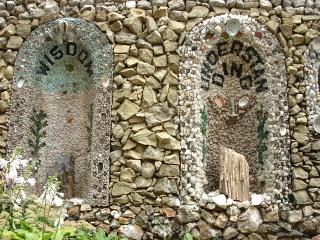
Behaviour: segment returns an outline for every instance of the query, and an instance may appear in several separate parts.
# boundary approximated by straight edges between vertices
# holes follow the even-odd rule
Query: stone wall
[[[113,45],[114,61],[111,152],[110,157],[110,204],[108,209],[85,205],[69,208],[70,219],[85,219],[108,230],[117,230],[136,239],[180,239],[182,232],[191,231],[195,237],[199,235],[204,239],[210,239],[221,236],[225,239],[300,239],[303,234],[309,237],[320,232],[320,185],[319,136],[310,128],[306,95],[310,90],[307,86],[308,63],[308,43],[319,35],[320,5],[319,0],[295,1],[270,1],[266,0],[256,1],[217,0],[187,1],[178,0],[128,1],[109,2],[88,0],[54,1],[28,0],[24,1],[0,1],[0,67],[1,91],[0,112],[1,137],[0,141],[1,153],[5,155],[8,129],[8,115],[16,55],[22,44],[34,29],[51,20],[63,17],[79,18],[95,24],[107,37]],[[286,186],[286,190],[291,198],[290,202],[275,201],[268,195],[252,195],[251,201],[236,202],[217,192],[211,192],[209,203],[206,197],[193,201],[181,197],[180,192],[191,186],[179,183],[187,173],[180,169],[180,152],[183,148],[184,139],[179,127],[180,120],[179,113],[192,108],[190,104],[183,110],[179,97],[181,52],[178,47],[183,45],[188,33],[202,21],[226,13],[252,17],[276,37],[285,56],[288,102],[290,147],[291,170],[286,169],[292,180],[292,186]],[[276,171],[284,171],[283,166],[277,166]]]

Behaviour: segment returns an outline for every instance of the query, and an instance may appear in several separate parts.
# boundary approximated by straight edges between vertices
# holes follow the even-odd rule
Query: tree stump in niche
[[[57,169],[56,170],[58,174],[58,178],[61,182],[60,191],[64,193],[66,198],[69,199],[75,197],[74,185],[75,165],[75,161],[73,157],[67,156],[62,156],[59,162],[57,162]]]
[[[240,154],[229,148],[220,145],[220,182],[219,186],[220,192],[225,194],[234,200],[242,201],[249,200],[249,166],[244,156]]]

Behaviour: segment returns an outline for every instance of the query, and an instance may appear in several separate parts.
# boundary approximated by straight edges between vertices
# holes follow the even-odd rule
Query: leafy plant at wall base
[[[267,114],[263,112],[262,106],[261,106],[257,113],[258,121],[259,122],[258,127],[258,158],[260,163],[263,164],[263,154],[266,149],[266,147],[265,140],[268,134],[268,131],[265,130],[265,125],[267,118]]]
[[[186,233],[183,238],[183,240],[193,240],[193,235],[192,237],[191,233]]]
[[[38,158],[39,156],[39,150],[46,145],[45,142],[41,141],[42,138],[46,136],[46,132],[42,129],[47,126],[47,119],[46,121],[47,114],[41,110],[38,111],[34,109],[31,117],[32,123],[33,121],[33,126],[30,127],[31,132],[34,137],[34,139],[29,139],[28,144],[29,142],[29,145],[32,149],[31,153],[33,157]]]
[[[202,150],[203,162],[206,154],[207,147],[206,146],[207,129],[208,123],[208,114],[203,108],[203,111],[202,109],[200,113],[201,115],[201,120],[200,127],[203,138],[204,139],[202,143]]]

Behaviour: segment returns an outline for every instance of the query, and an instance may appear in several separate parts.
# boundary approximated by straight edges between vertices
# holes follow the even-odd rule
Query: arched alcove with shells
[[[32,157],[37,160],[37,185],[33,191],[41,192],[48,176],[56,174],[62,183],[62,190],[67,198],[80,197],[88,200],[95,205],[108,205],[109,183],[110,117],[111,105],[112,49],[103,33],[93,25],[82,20],[69,18],[62,18],[38,27],[23,44],[18,54],[14,73],[12,105],[10,114],[9,139],[8,144],[10,149],[17,146],[22,147],[24,157]]]
[[[320,134],[320,97],[319,93],[320,89],[320,37],[317,37],[310,42],[308,48],[305,52],[305,57],[306,61],[305,68],[306,98],[307,111],[308,115],[308,125],[310,130],[315,134]]]
[[[288,200],[290,177],[290,162],[289,153],[290,145],[288,119],[287,88],[286,72],[284,58],[280,45],[274,35],[251,17],[226,14],[203,21],[190,32],[180,50],[182,54],[179,79],[180,83],[180,122],[182,151],[181,152],[182,171],[181,182],[182,186],[181,195],[185,201],[196,200],[210,201],[214,196],[218,194],[218,190],[234,200],[250,200],[250,195],[237,197],[231,194],[226,194],[221,184],[225,181],[233,181],[248,185],[251,194],[255,193],[266,194],[275,201],[279,199]],[[229,156],[229,160],[223,163],[225,156]],[[239,159],[230,162],[230,158]],[[236,174],[234,168],[239,169]]]

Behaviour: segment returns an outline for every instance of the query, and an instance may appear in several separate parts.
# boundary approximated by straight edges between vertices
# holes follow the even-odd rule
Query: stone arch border
[[[319,95],[320,87],[320,37],[317,37],[310,42],[308,48],[305,52],[305,58],[306,60],[305,69],[306,97],[306,103],[307,107],[306,107],[308,115],[308,122],[309,128],[313,133],[314,131],[313,123],[315,119],[320,113],[320,99]]]
[[[53,39],[56,43],[60,43],[64,40],[70,41],[70,39],[81,43],[92,57],[91,73],[91,77],[94,87],[91,134],[91,142],[89,156],[90,165],[89,184],[89,189],[86,200],[92,205],[97,205],[104,206],[109,205],[109,163],[110,141],[111,117],[112,88],[113,60],[112,46],[104,35],[97,27],[92,24],[80,19],[70,18],[61,18],[42,25],[32,32],[20,49],[16,60],[13,83],[12,103],[10,113],[11,120],[9,124],[8,149],[12,149],[17,146],[21,146],[24,150],[28,148],[28,140],[22,133],[29,133],[30,116],[32,109],[31,105],[34,105],[36,100],[34,96],[41,91],[36,85],[35,70],[39,61],[39,55],[48,40]],[[24,151],[25,156],[30,158],[30,151]],[[17,117],[21,120],[19,125],[14,121]]]
[[[286,72],[284,58],[280,45],[275,37],[266,28],[250,17],[228,14],[218,16],[205,20],[193,28],[193,29],[187,36],[183,46],[180,47],[181,56],[179,81],[180,83],[180,90],[179,103],[180,109],[181,153],[181,195],[183,203],[187,204],[191,202],[202,205],[207,203],[214,202],[218,199],[227,200],[225,196],[217,191],[206,193],[203,186],[208,182],[205,174],[201,143],[204,139],[200,127],[201,118],[200,111],[204,105],[204,101],[201,86],[201,67],[205,60],[206,55],[215,43],[215,39],[210,39],[207,32],[213,31],[217,31],[217,42],[222,35],[221,29],[223,33],[227,19],[235,18],[239,20],[241,24],[240,31],[245,42],[256,45],[255,47],[263,57],[265,61],[266,71],[266,77],[269,90],[265,97],[269,103],[268,108],[272,114],[269,116],[266,127],[269,132],[268,141],[269,147],[274,150],[268,154],[263,155],[266,159],[263,168],[263,173],[267,176],[266,183],[267,187],[262,197],[268,201],[288,203],[289,188],[290,182],[290,159],[289,154],[290,146],[289,127],[288,122],[289,116],[287,102],[287,87]],[[254,200],[252,193],[251,197],[252,205]]]

